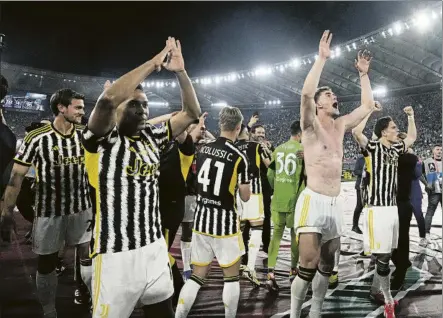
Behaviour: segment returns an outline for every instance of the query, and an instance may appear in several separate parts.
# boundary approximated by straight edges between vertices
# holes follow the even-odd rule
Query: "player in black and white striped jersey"
[[[219,121],[221,136],[203,146],[197,154],[197,202],[191,248],[191,259],[194,266],[191,278],[187,281],[180,294],[176,314],[179,318],[187,316],[204,281],[209,271],[210,265],[215,255],[223,271],[224,279],[223,300],[226,317],[235,317],[237,310],[240,292],[239,277],[240,259],[244,252],[244,245],[240,229],[239,218],[236,211],[236,192],[238,188],[240,197],[245,203],[249,200],[251,191],[248,158],[233,144],[239,134],[243,118],[239,109],[234,107],[225,107],[220,112]]]
[[[159,188],[158,184],[160,156],[168,142],[184,131],[200,114],[200,107],[190,79],[185,71],[183,58],[179,41],[169,38],[164,49],[151,60],[122,76],[103,92],[94,108],[83,136],[83,144],[86,150],[85,160],[90,183],[95,189],[96,206],[92,244],[93,270],[93,317],[124,318],[130,316],[138,301],[142,304],[146,317],[173,317],[171,297],[173,293],[173,287],[166,243],[162,233],[159,206]],[[155,70],[159,70],[162,66],[176,74],[181,90],[183,109],[174,116],[164,126],[155,127],[148,123],[148,100],[140,83]],[[162,63],[167,55],[167,63]]]
[[[88,244],[92,234],[88,230],[92,218],[91,205],[84,163],[84,150],[81,144],[81,136],[83,128],[79,124],[84,113],[84,96],[70,89],[61,89],[52,95],[50,102],[51,108],[56,117],[53,123],[45,125],[28,133],[15,158],[15,162],[8,187],[5,196],[5,208],[2,215],[2,230],[5,230],[5,224],[11,217],[22,182],[31,165],[35,166],[37,174],[35,210],[36,216],[33,227],[33,251],[38,255],[38,266],[36,280],[38,297],[43,307],[45,317],[56,317],[55,302],[55,296],[57,285],[56,265],[58,252],[62,247],[65,241],[67,245],[76,245],[82,261],[81,275],[86,285],[82,292],[87,293],[86,286],[90,288],[91,274],[91,267],[88,261]]]
[[[363,135],[363,131],[370,114],[353,130],[353,134],[362,149],[367,150],[366,167],[369,179],[368,194],[368,202],[364,210],[364,226],[363,235],[365,252],[370,252],[376,256],[377,268],[371,289],[371,297],[378,302],[385,302],[385,317],[395,317],[394,310],[396,303],[393,299],[390,290],[390,272],[389,263],[393,249],[397,248],[399,223],[396,198],[397,190],[397,179],[398,161],[400,154],[405,153],[410,146],[415,142],[417,133],[414,118],[413,108],[409,106],[403,110],[408,116],[408,133],[406,138],[401,142],[398,137],[398,129],[391,117],[380,118],[375,125],[374,133],[378,139],[369,140]]]

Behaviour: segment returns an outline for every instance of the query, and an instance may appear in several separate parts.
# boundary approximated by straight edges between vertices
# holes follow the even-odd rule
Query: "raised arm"
[[[92,112],[88,122],[88,127],[91,132],[98,137],[103,136],[111,130],[115,125],[115,115],[117,107],[122,103],[131,97],[138,85],[155,70],[159,71],[164,60],[167,54],[171,49],[171,37],[166,42],[166,46],[160,53],[150,60],[124,75],[118,79],[101,94]]]
[[[172,118],[174,116],[180,112],[176,111],[171,113],[166,114],[156,117],[149,119],[148,122],[149,124],[154,125],[160,124],[166,122]]]
[[[327,29],[323,34],[319,46],[319,52],[318,57],[314,63],[312,68],[306,77],[302,91],[301,98],[300,116],[301,120],[301,126],[302,130],[306,130],[313,127],[316,113],[316,108],[314,98],[315,93],[319,84],[321,74],[327,60],[331,54],[330,49],[330,45],[332,38],[332,34]]]
[[[415,123],[414,112],[412,106],[408,106],[404,108],[404,112],[407,114],[408,118],[408,127],[407,136],[404,140],[405,145],[405,149],[407,149],[412,146],[412,144],[416,141],[417,135],[416,127]]]
[[[363,52],[359,51],[357,58],[355,61],[355,66],[358,71],[360,80],[361,88],[361,106],[352,111],[351,113],[341,117],[337,120],[342,122],[344,126],[346,131],[355,128],[364,118],[370,114],[374,107],[374,102],[372,90],[370,82],[368,75],[370,64],[372,58],[369,51],[364,50]]]
[[[166,68],[166,69],[175,73],[181,90],[182,106],[182,110],[177,115],[172,117],[170,121],[172,133],[172,137],[179,135],[192,123],[199,118],[201,111],[200,105],[190,79],[186,72],[181,47],[180,41],[176,40],[172,37],[171,46],[171,51],[168,55],[168,61],[162,65]]]
[[[353,129],[352,130],[352,134],[354,138],[357,142],[361,148],[366,149],[368,143],[368,139],[367,138],[363,133],[365,127],[368,120],[372,113],[370,113]]]

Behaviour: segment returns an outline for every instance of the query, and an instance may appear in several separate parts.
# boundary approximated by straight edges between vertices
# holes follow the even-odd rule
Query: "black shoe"
[[[363,234],[359,227],[357,226],[353,226],[352,229],[352,231],[358,234]]]
[[[81,286],[76,288],[74,298],[74,303],[78,305],[88,305],[90,306],[92,302],[91,296],[86,286],[85,285],[81,285]]]

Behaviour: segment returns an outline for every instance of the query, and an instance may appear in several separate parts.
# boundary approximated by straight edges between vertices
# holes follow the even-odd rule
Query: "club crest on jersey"
[[[159,167],[159,163],[151,164],[149,164],[137,158],[134,163],[125,167],[125,173],[129,176],[138,176],[145,177],[153,174],[157,171]]]

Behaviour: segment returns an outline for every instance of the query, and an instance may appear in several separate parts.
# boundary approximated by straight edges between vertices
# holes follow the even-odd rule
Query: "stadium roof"
[[[333,55],[324,68],[320,85],[330,86],[341,99],[359,98],[360,90],[358,74],[354,67],[354,60],[359,49],[369,49],[374,56],[370,72],[371,82],[376,94],[383,94],[387,91],[411,89],[435,88],[440,86],[442,78],[442,14],[441,1],[438,4],[414,16],[384,27],[345,43],[332,43]],[[233,73],[191,78],[202,106],[230,104],[239,106],[290,105],[297,103],[307,73],[316,57],[315,53],[273,65],[264,65],[252,70],[244,70]],[[10,86],[18,90],[50,93],[64,86],[68,86],[85,94],[89,100],[95,100],[101,92],[106,78],[60,73],[5,63],[2,63],[2,72],[10,82]],[[180,104],[180,93],[175,80],[148,81],[143,84],[151,101],[163,106]]]

